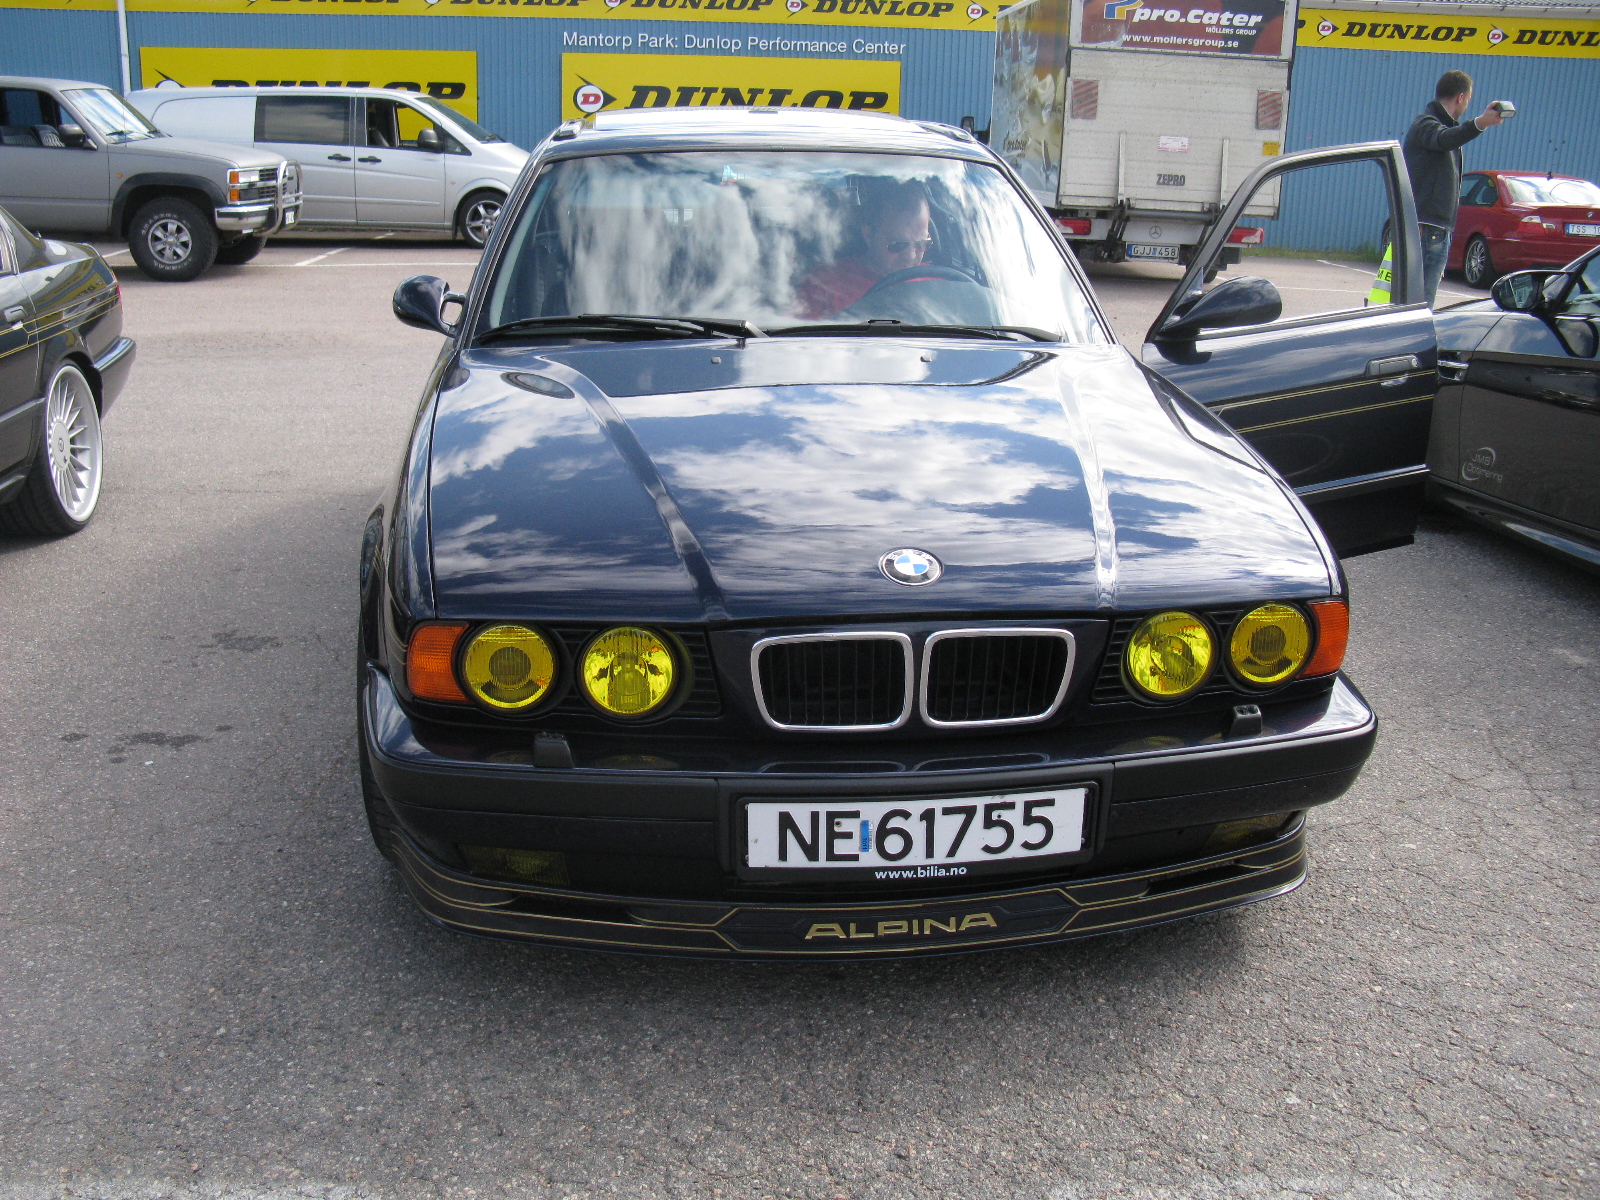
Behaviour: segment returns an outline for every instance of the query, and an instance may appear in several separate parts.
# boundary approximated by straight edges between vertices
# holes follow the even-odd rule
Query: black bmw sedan
[[[99,502],[102,470],[101,418],[120,392],[135,359],[135,343],[122,336],[121,290],[111,269],[92,247],[39,238],[0,208],[0,533],[55,537],[75,533],[88,524]]]
[[[1407,541],[1422,481],[1434,348],[1413,245],[1401,247],[1393,304],[1334,317],[1281,319],[1282,299],[1260,278],[1200,285],[1254,191],[1305,165],[1377,165],[1402,216],[1411,202],[1392,142],[1282,159],[1254,174],[1216,225],[1139,361],[1120,346],[1053,223],[1002,162],[961,130],[874,115],[731,109],[617,113],[562,126],[535,153],[465,296],[422,276],[396,291],[397,316],[446,335],[393,486],[368,521],[361,564],[359,716],[363,789],[373,836],[428,916],[458,931],[597,949],[739,958],[899,956],[1024,945],[1121,930],[1278,896],[1305,877],[1304,811],[1344,793],[1372,751],[1376,719],[1341,669],[1350,615],[1338,554]],[[1257,416],[1246,437],[1213,412],[1237,403]]]

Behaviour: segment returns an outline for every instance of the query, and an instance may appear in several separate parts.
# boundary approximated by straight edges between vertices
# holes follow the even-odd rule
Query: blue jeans
[[[1422,251],[1426,300],[1430,307],[1434,306],[1438,289],[1444,273],[1452,234],[1451,230],[1428,223],[1419,223]]]

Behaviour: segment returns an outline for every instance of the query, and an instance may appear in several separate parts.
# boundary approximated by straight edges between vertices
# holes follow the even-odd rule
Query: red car
[[[1463,175],[1460,202],[1447,267],[1459,271],[1470,286],[1487,288],[1503,273],[1526,268],[1559,268],[1600,243],[1600,186],[1581,178],[1523,172],[1485,171]]]

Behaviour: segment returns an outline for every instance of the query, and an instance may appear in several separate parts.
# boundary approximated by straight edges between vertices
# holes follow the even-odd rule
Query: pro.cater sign
[[[1292,45],[1284,30],[1294,22],[1294,0],[1239,0],[1235,3],[1170,4],[1162,0],[1078,0],[1074,14],[1073,45],[1086,48],[1125,49],[1280,58],[1287,57]]]

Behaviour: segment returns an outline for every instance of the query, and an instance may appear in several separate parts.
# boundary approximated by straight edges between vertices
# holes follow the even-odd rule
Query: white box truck
[[[1180,0],[1023,0],[999,15],[990,145],[1014,166],[1085,261],[1166,260],[1186,265],[1204,230],[1243,179],[1261,162],[1282,152],[1296,16],[1295,0],[1245,0],[1168,8]],[[1277,217],[1275,184],[1247,208],[1245,216]],[[1264,235],[1243,227],[1235,231],[1223,265],[1238,261],[1238,245]]]

